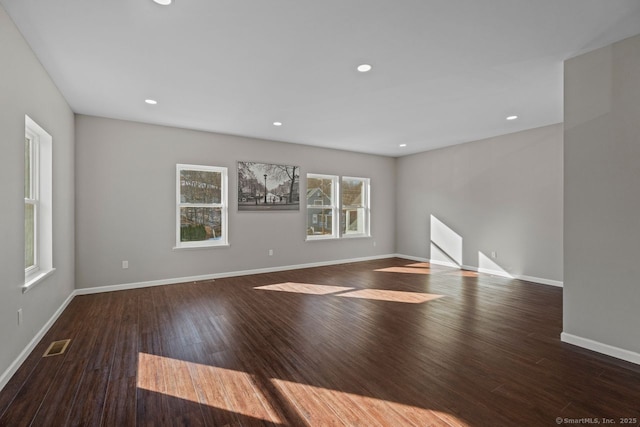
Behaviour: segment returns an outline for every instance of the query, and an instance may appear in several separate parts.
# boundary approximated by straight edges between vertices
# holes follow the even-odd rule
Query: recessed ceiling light
[[[277,121],[272,123],[274,124],[272,125],[277,126],[282,126],[282,123]]]
[[[145,103],[152,105],[156,105],[157,103],[157,101],[152,99],[147,99],[146,98]]]
[[[358,66],[357,69],[360,72],[367,72],[371,70],[372,68],[372,66],[368,64],[362,64]]]
[[[156,3],[160,5],[167,6],[165,5],[170,5],[172,2],[172,0],[152,0]]]
[[[506,116],[506,120],[514,120],[518,119],[518,116],[516,115],[512,115],[507,117]]]
[[[399,147],[402,148],[407,147],[407,144],[403,143],[404,144],[399,144]]]

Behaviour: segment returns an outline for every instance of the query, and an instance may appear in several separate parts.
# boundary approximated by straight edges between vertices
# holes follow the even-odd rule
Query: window
[[[338,216],[337,200],[338,186],[338,177],[329,175],[307,174],[307,240],[333,238],[338,238],[338,224],[337,220]]]
[[[369,223],[370,212],[369,203],[369,192],[370,184],[369,179],[365,178],[343,177],[341,186],[342,194],[341,202],[342,208],[341,222],[342,226],[341,234],[346,237],[363,236],[370,236]]]
[[[24,164],[24,244],[25,279],[23,291],[27,290],[54,271],[52,260],[53,256],[52,219],[52,137],[29,117],[25,115]]]
[[[366,178],[344,177],[340,180],[338,176],[331,175],[307,174],[307,240],[347,237],[370,237],[370,180]]]
[[[227,210],[227,168],[217,167],[177,164],[177,227],[176,234],[177,248],[221,246],[228,246]]]

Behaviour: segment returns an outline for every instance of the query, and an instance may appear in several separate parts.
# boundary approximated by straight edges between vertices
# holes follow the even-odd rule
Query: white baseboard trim
[[[419,257],[401,254],[395,254],[392,256],[399,258],[405,259],[418,262],[430,262],[428,258]]]
[[[74,290],[45,324],[31,340],[9,367],[4,371],[0,377],[0,391],[4,388],[11,378],[33,350],[66,308],[69,304],[76,294]]]
[[[520,280],[532,282],[551,286],[559,287],[563,287],[563,282],[554,280],[535,277],[531,276],[521,275],[515,275],[514,277]]]
[[[531,276],[524,275],[512,274],[504,271],[481,268],[476,267],[472,266],[464,265],[463,264],[462,269],[502,277],[521,280],[535,283],[540,284],[558,287],[563,287],[563,282],[554,280]]]
[[[412,256],[400,254],[395,254],[396,257],[422,262],[428,262],[431,264],[477,272],[502,277],[509,278],[558,287],[563,287],[563,282],[554,280],[524,275],[515,275],[502,271],[482,268],[466,265],[458,265],[452,262],[447,261],[433,260],[426,258]]]
[[[563,332],[561,334],[561,341],[570,344],[623,360],[640,365],[640,353],[635,352],[616,347],[571,334]]]
[[[505,271],[489,269],[485,268],[466,265],[462,265],[461,267],[463,270],[472,271],[485,274],[512,279],[515,278],[513,275],[506,272]]]
[[[431,264],[459,269],[465,269],[459,265],[453,262],[448,261],[436,260],[426,260]]]
[[[210,280],[250,275],[276,272],[334,265],[390,258],[399,256],[395,254],[386,254],[383,255],[336,260],[318,262],[265,268],[226,272],[194,276],[180,277],[169,279],[165,279],[121,284],[87,288],[80,288],[75,290],[75,295],[83,295],[124,290],[166,285],[181,283]]]

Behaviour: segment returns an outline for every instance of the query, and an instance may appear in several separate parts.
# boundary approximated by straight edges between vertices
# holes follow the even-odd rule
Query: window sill
[[[175,246],[174,245],[173,250],[202,250],[220,248],[226,248],[230,247],[230,243],[226,243],[224,244],[213,245],[191,246]]]
[[[318,241],[335,240],[339,240],[339,237],[333,236],[307,236],[305,240],[307,242]]]
[[[307,236],[305,240],[305,242],[319,241],[334,240],[357,239],[368,239],[373,237],[371,235],[361,234],[354,235],[356,234],[353,235],[343,235],[339,237],[333,236],[321,236],[313,237]]]
[[[25,278],[25,282],[22,288],[22,293],[24,294],[37,285],[42,282],[48,277],[52,275],[55,272],[56,268],[52,268],[44,271],[39,271]]]

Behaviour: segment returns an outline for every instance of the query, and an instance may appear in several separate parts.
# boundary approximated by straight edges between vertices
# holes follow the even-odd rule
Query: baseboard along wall
[[[578,336],[563,332],[561,334],[561,341],[570,344],[593,351],[610,356],[636,364],[640,365],[640,353],[638,353],[606,344]]]
[[[398,258],[404,258],[420,262],[427,262],[431,264],[471,271],[502,277],[510,278],[541,284],[559,287],[563,287],[563,282],[549,279],[525,275],[517,275],[498,270],[494,270],[466,265],[459,265],[455,263],[447,261],[436,260],[399,254],[395,254]]]

